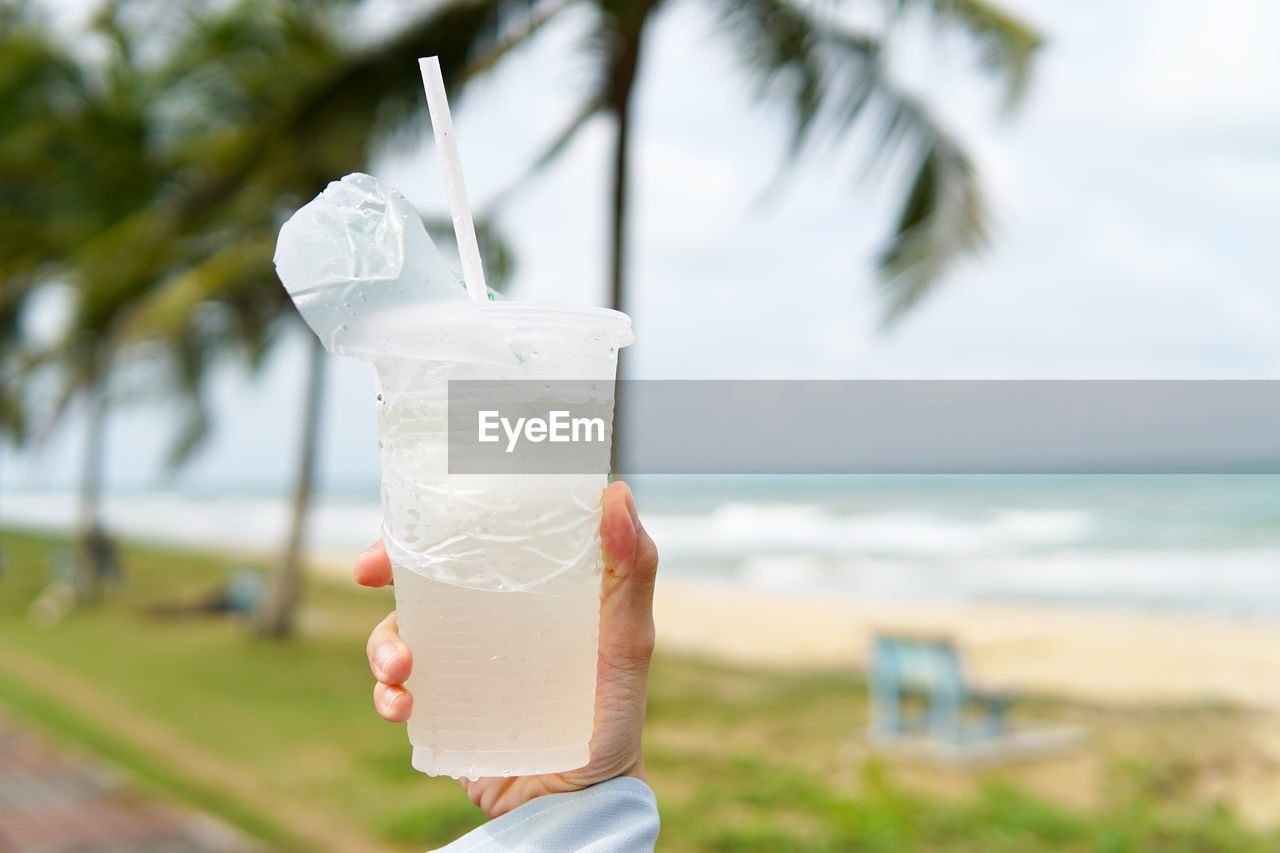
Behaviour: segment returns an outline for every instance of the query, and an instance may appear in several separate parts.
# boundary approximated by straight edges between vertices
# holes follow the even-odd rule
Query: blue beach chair
[[[953,642],[947,638],[881,634],[875,638],[870,684],[872,716],[870,734],[879,741],[893,741],[912,735],[923,735],[956,747],[996,738],[1006,732],[1005,713],[1010,697],[1004,692],[975,689],[967,684],[960,656]],[[923,700],[923,710],[909,714],[904,705],[911,697]]]

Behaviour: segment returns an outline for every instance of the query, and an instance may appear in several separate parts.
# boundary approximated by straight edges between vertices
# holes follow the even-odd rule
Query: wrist
[[[638,757],[634,763],[629,768],[618,776],[631,776],[647,783],[647,774],[642,757]]]

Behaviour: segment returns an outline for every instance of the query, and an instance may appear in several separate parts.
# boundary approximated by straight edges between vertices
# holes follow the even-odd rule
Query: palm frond
[[[21,280],[30,283],[33,274],[84,234],[89,217],[84,210],[84,196],[79,193],[80,181],[88,165],[80,120],[87,97],[85,76],[73,61],[62,52],[43,25],[29,20],[23,4],[17,4],[0,24],[0,280],[5,281],[5,304],[15,305],[22,296],[11,282]]]
[[[412,57],[437,53],[452,86],[496,62],[572,0],[484,0],[442,4],[386,41],[346,55],[328,49],[319,35],[304,37],[293,31],[285,39],[272,29],[280,24],[241,17],[232,28],[247,27],[251,34],[244,62],[179,62],[166,70],[172,82],[173,102],[195,112],[192,127],[204,127],[204,132],[180,134],[179,164],[187,173],[174,195],[179,205],[174,216],[179,233],[188,233],[224,216],[251,225],[277,221],[281,211],[318,193],[333,176],[364,168],[371,144],[421,112],[421,92]],[[219,51],[216,21],[196,31],[189,55]],[[221,117],[220,127],[210,131],[208,114]],[[290,75],[289,87],[276,85],[281,72]],[[199,44],[201,38],[214,40],[214,47]],[[211,79],[209,67],[224,69]]]
[[[914,7],[921,7],[941,22],[958,26],[967,31],[979,47],[981,63],[985,69],[1004,78],[1004,107],[1006,111],[1016,108],[1025,94],[1031,75],[1034,55],[1044,42],[1043,36],[1029,23],[1010,12],[984,0],[895,0],[900,14]]]
[[[881,276],[879,287],[884,297],[883,328],[892,326],[921,301],[941,280],[946,270],[957,260],[982,248],[988,240],[988,216],[983,194],[972,165],[962,150],[947,136],[935,133],[927,143],[890,242],[877,260]]]
[[[275,242],[274,231],[263,228],[244,235],[198,261],[182,268],[153,287],[150,292],[136,302],[119,332],[122,342],[134,343],[143,340],[164,340],[180,337],[202,304],[230,299],[236,290],[247,285],[271,285],[271,260]]]
[[[791,155],[796,156],[802,148],[823,104],[829,85],[828,74],[817,48],[821,36],[820,29],[809,15],[786,0],[721,0],[720,5],[725,28],[744,67],[754,78],[758,96],[781,100],[792,114]]]
[[[756,76],[763,96],[780,99],[792,117],[792,146],[788,160],[793,160],[804,147],[820,139],[831,144],[845,140],[854,128],[874,121],[865,156],[864,176],[880,173],[889,159],[905,156],[914,160],[913,173],[893,235],[877,260],[883,304],[882,324],[891,326],[931,291],[956,259],[985,245],[988,234],[988,214],[976,171],[960,144],[938,124],[925,105],[897,85],[887,70],[882,38],[849,29],[834,20],[821,19],[790,0],[746,0],[726,4],[726,20],[749,71]],[[939,6],[962,18],[969,29],[996,41],[1010,39],[1028,64],[1038,39],[1021,39],[1016,20],[980,3],[963,0],[936,0]],[[1009,79],[1025,82],[1025,75]]]
[[[513,49],[528,43],[535,33],[575,0],[552,0],[548,2],[512,2],[508,0],[508,9],[500,11],[489,19],[496,35],[482,29],[473,55],[467,63],[460,78],[451,85],[455,89],[461,87],[470,77],[490,71]]]
[[[569,0],[481,0],[477,2],[440,4],[424,17],[398,31],[390,40],[367,47],[334,63],[309,86],[298,87],[293,103],[281,104],[276,117],[261,131],[262,152],[277,147],[296,153],[299,146],[321,140],[337,128],[350,128],[352,139],[358,141],[350,167],[328,168],[328,173],[338,174],[358,168],[366,157],[368,140],[383,138],[406,125],[410,119],[422,114],[421,84],[412,58],[437,54],[450,89],[455,91],[473,76],[492,67],[511,50],[520,45],[569,4]]]
[[[185,463],[206,438],[212,424],[204,397],[208,366],[218,353],[237,349],[245,353],[251,367],[258,367],[286,301],[283,289],[273,279],[270,262],[275,240],[274,229],[265,227],[232,236],[222,235],[225,245],[213,252],[196,251],[199,259],[180,264],[174,273],[154,284],[150,291],[134,300],[119,322],[114,338],[116,348],[154,346],[169,369],[170,378],[163,391],[182,400],[183,418],[165,460],[170,471]]]

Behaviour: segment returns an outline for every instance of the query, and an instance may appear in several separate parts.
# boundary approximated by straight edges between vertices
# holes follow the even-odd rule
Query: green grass
[[[65,740],[86,746],[135,773],[143,784],[218,814],[280,849],[305,849],[273,796],[346,821],[373,842],[393,849],[420,850],[446,842],[484,820],[452,781],[426,778],[410,769],[403,727],[384,723],[374,714],[363,641],[391,604],[390,593],[316,582],[307,590],[302,636],[289,644],[260,641],[235,622],[215,619],[159,619],[144,614],[150,604],[200,595],[222,583],[234,566],[227,560],[173,550],[127,548],[123,554],[128,580],[121,591],[51,627],[38,627],[26,610],[44,586],[57,540],[5,531],[0,542],[6,565],[0,580],[0,646],[38,666],[73,676],[137,721],[151,724],[258,781],[271,796],[254,796],[130,739],[102,709],[79,707],[53,686],[0,670],[0,702]],[[869,755],[857,735],[865,719],[865,690],[854,672],[759,672],[661,655],[654,663],[645,756],[663,814],[662,850],[680,851],[1096,851],[1275,851],[1280,835],[1249,832],[1224,804],[1196,793],[1203,751],[1237,749],[1242,717],[1228,708],[1175,713],[1097,711],[1033,702],[1021,710],[1084,723],[1096,734],[1088,761],[1091,807],[1061,805],[1036,790],[1061,775],[1053,765],[966,774],[898,766]]]
[[[304,845],[292,833],[263,811],[237,797],[234,791],[223,790],[177,772],[166,762],[137,749],[135,745],[113,734],[107,727],[93,724],[89,717],[57,702],[56,698],[26,688],[21,684],[0,675],[0,703],[17,713],[18,717],[27,723],[56,733],[131,771],[149,792],[177,798],[222,817],[255,837],[280,847],[299,848]]]

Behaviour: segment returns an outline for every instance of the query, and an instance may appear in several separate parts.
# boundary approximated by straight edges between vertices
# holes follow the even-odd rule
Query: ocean
[[[1280,476],[1031,477],[730,477],[646,476],[633,481],[643,522],[659,547],[662,573],[789,593],[848,594],[882,599],[1026,601],[1201,612],[1280,620]],[[279,547],[288,515],[288,497],[268,490],[142,491],[109,494],[103,520],[118,535],[142,541],[257,550]],[[307,529],[310,547],[331,553],[356,554],[377,538],[380,515],[376,482],[328,489],[318,497]],[[0,492],[0,525],[53,530],[67,529],[76,515],[74,493]]]

